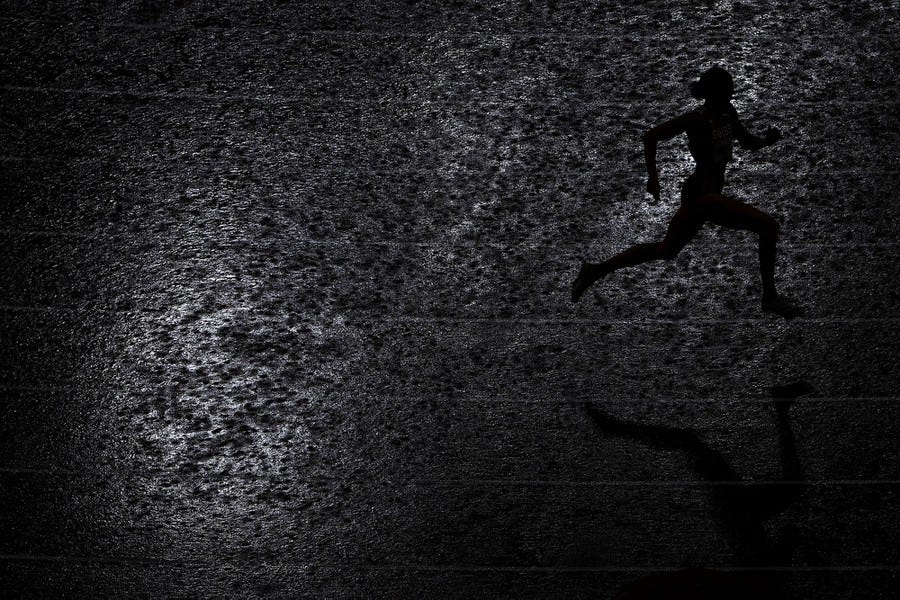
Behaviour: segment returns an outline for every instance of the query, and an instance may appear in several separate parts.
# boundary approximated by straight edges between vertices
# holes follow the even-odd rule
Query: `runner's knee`
[[[664,241],[657,244],[659,254],[663,259],[667,260],[671,260],[675,258],[679,254],[681,247],[676,244]]]
[[[768,239],[777,239],[780,231],[780,225],[778,221],[771,217],[767,216],[766,217],[759,226],[758,232],[761,238]]]

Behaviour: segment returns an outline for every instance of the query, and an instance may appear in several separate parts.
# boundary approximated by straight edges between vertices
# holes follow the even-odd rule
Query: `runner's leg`
[[[703,222],[696,211],[682,204],[669,223],[665,238],[660,242],[638,244],[616,255],[601,264],[584,263],[572,287],[572,301],[577,302],[580,297],[594,282],[612,272],[619,269],[661,259],[669,260],[675,257],[699,231]]]
[[[766,213],[750,205],[720,194],[708,194],[697,200],[698,205],[707,221],[732,229],[752,231],[759,236],[759,258],[764,298],[776,298],[777,294],[774,277],[777,239],[780,227],[777,221]]]
[[[671,260],[696,236],[702,225],[704,219],[698,217],[696,211],[683,204],[675,214],[669,224],[665,238],[659,242],[638,244],[612,257],[598,266],[604,275],[619,269],[661,259]]]

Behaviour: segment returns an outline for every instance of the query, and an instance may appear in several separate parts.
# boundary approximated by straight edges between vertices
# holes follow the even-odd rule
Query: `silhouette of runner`
[[[759,237],[759,256],[763,290],[762,309],[789,318],[799,314],[799,309],[790,301],[777,293],[774,278],[776,247],[779,225],[774,218],[754,207],[722,194],[725,170],[732,157],[732,141],[736,138],[743,148],[755,150],[774,144],[781,139],[780,131],[770,127],[762,137],[751,134],[744,127],[730,101],[734,91],[733,79],[727,71],[716,65],[703,73],[691,86],[692,96],[705,101],[703,106],[651,129],[644,135],[645,156],[648,172],[647,191],[658,201],[661,195],[656,162],[656,149],[659,141],[670,139],[681,133],[687,133],[690,151],[697,167],[682,185],[681,205],[670,222],[664,239],[660,242],[638,244],[601,263],[583,263],[572,288],[572,301],[576,302],[594,282],[619,269],[661,259],[671,260],[685,247],[707,221],[732,229],[754,231]]]
[[[598,430],[607,435],[631,438],[655,448],[682,451],[690,458],[690,465],[702,481],[711,484],[707,487],[716,515],[733,550],[735,571],[698,568],[650,575],[625,586],[614,600],[659,600],[676,598],[749,600],[763,598],[774,600],[787,597],[787,569],[791,568],[793,551],[798,541],[796,529],[791,523],[777,530],[767,525],[767,521],[798,504],[802,510],[803,490],[807,481],[798,454],[789,412],[794,398],[814,392],[808,383],[802,381],[773,388],[781,472],[780,480],[766,484],[747,485],[723,454],[713,448],[692,430],[664,425],[653,425],[620,420],[607,414],[588,401],[583,407]]]

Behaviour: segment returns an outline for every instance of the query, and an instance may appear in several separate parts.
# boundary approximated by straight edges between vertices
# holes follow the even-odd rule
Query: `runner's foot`
[[[572,302],[577,303],[580,298],[589,287],[600,278],[605,276],[600,265],[591,263],[583,262],[579,273],[572,286]]]
[[[802,311],[801,307],[787,297],[777,294],[764,297],[762,301],[762,308],[763,312],[774,313],[787,319],[791,319],[801,315]]]

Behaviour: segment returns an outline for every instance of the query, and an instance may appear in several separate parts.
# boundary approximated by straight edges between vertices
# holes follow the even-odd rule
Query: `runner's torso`
[[[734,108],[729,104],[720,108],[703,107],[694,112],[692,122],[687,130],[689,150],[696,163],[695,172],[687,179],[683,192],[683,200],[692,198],[708,193],[720,193],[723,187],[725,170],[732,157],[733,141],[735,137],[737,116]]]

